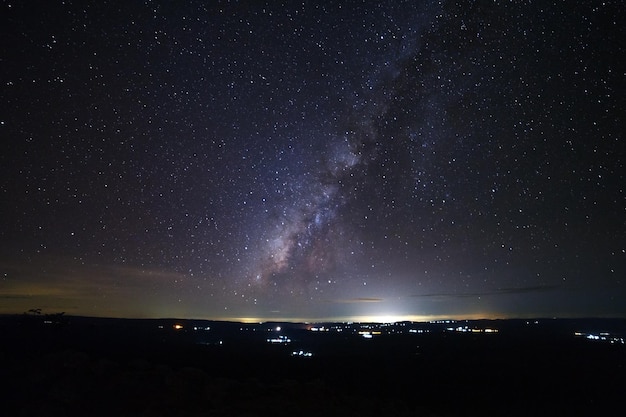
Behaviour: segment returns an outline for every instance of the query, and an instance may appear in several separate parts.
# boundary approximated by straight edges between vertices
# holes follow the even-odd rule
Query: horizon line
[[[514,316],[457,315],[406,315],[388,316],[384,315],[374,316],[367,315],[306,318],[302,317],[215,317],[211,318],[193,317],[152,317],[108,316],[98,316],[75,314],[65,314],[64,317],[74,317],[104,319],[137,320],[175,320],[229,322],[248,324],[274,322],[300,324],[331,323],[372,323],[389,324],[401,322],[419,322],[423,323],[437,321],[470,321],[487,320],[491,321],[502,320],[547,320],[570,319],[621,319],[626,320],[624,316],[607,315],[601,316],[597,315],[593,316],[575,315],[548,316],[542,315]],[[0,313],[0,317],[17,316],[43,317],[57,315],[63,313],[43,313],[39,315],[30,315],[25,312],[20,313]]]

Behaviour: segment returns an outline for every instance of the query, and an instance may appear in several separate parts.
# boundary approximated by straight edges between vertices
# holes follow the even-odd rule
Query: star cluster
[[[2,49],[0,131],[6,145],[0,159],[3,226],[0,231],[0,298],[7,313],[37,307],[91,315],[309,319],[366,316],[430,317],[439,316],[489,317],[624,314],[626,259],[626,199],[624,193],[624,52],[623,8],[619,2],[358,2],[185,2],[44,1],[32,3],[2,2]]]

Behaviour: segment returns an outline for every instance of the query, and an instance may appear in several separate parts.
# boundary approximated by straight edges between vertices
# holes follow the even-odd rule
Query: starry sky
[[[31,308],[92,316],[197,318],[247,320],[321,320],[609,316],[626,317],[625,78],[625,9],[621,1],[380,1],[205,1],[49,1],[2,1],[0,16],[0,135],[3,144],[0,156],[0,313],[21,313]]]

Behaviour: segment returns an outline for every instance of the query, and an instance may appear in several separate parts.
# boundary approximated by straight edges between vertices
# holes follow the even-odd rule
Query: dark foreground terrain
[[[623,415],[626,392],[626,320],[544,320],[470,321],[427,323],[366,324],[358,323],[295,324],[273,323],[250,324],[181,320],[129,320],[31,315],[0,317],[0,373],[3,382],[0,415],[13,416],[441,416],[520,416]]]

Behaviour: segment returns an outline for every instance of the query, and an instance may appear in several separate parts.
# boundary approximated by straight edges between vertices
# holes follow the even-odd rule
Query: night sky
[[[235,2],[99,1],[3,1],[0,13],[0,135],[3,144],[0,156],[0,313],[21,313],[32,308],[91,316],[196,318],[250,320],[378,320],[452,318],[626,316],[625,70],[626,14],[622,1],[460,1]]]

